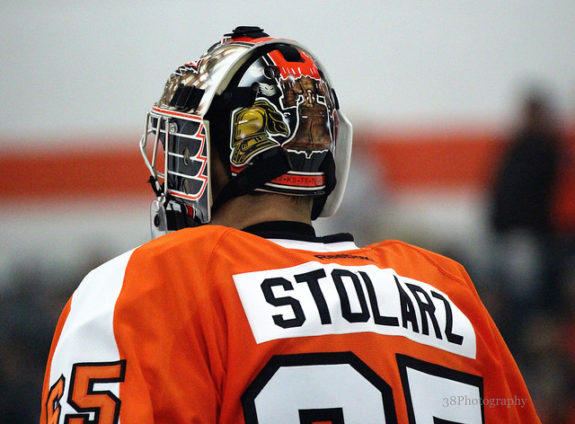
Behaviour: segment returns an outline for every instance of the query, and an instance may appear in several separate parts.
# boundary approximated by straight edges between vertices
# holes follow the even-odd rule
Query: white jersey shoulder
[[[50,386],[62,379],[66,382],[70,382],[74,377],[74,373],[78,366],[100,363],[109,364],[120,360],[119,353],[114,334],[113,323],[115,304],[122,288],[126,268],[133,251],[133,249],[115,258],[96,268],[86,275],[72,296],[70,310],[61,332],[50,366]],[[76,413],[75,409],[63,400],[68,398],[68,391],[71,384],[65,384],[61,402],[61,417]],[[117,396],[119,395],[119,383],[115,382],[101,383],[104,388]]]

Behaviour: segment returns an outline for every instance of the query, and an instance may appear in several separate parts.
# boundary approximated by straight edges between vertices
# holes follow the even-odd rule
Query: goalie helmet
[[[258,27],[238,27],[207,51],[198,61],[185,64],[170,75],[161,97],[147,115],[146,128],[140,142],[140,149],[151,175],[150,181],[157,197],[152,206],[152,236],[181,228],[210,222],[213,212],[229,199],[253,192],[267,192],[298,196],[314,196],[312,218],[334,215],[341,201],[346,183],[350,160],[352,132],[350,123],[340,111],[336,95],[322,66],[309,51],[294,41],[270,37]],[[229,181],[218,193],[214,193],[210,173],[210,151],[217,152],[228,173]]]

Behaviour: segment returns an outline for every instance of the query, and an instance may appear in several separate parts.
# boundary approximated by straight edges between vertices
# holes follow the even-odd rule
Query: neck
[[[265,194],[251,195],[242,196],[232,199],[221,206],[217,211],[211,220],[211,224],[220,225],[241,229],[263,222],[274,221],[291,221],[311,224],[311,198],[309,202],[295,200],[291,197],[277,194]]]

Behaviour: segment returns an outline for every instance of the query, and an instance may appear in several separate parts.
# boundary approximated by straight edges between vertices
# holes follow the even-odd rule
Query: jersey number
[[[390,424],[397,423],[392,390],[388,384],[356,356],[350,352],[336,353],[308,354],[276,356],[271,359],[242,397],[245,418],[247,424],[263,424],[274,423],[305,424],[322,423],[339,424],[361,422],[369,422]],[[410,424],[435,424],[439,423],[462,424],[482,424],[484,420],[482,403],[483,387],[482,378],[397,354],[397,358]],[[445,401],[454,398],[471,400],[457,405]]]
[[[124,381],[126,366],[125,360],[114,362],[82,363],[74,364],[71,375],[71,382],[68,394],[68,402],[77,413],[73,414],[66,414],[64,424],[115,424],[119,423],[120,400],[115,394],[108,390],[98,390],[95,385],[105,383],[118,383]],[[65,380],[63,376],[51,387],[46,406],[46,424],[58,424],[61,411],[60,401],[64,392]]]
[[[273,357],[256,378],[242,397],[244,413],[247,424],[264,424],[280,422],[297,424],[363,422],[367,417],[373,422],[392,424],[397,422],[392,390],[388,384],[355,355],[350,352],[335,353],[286,355]],[[432,424],[441,423],[464,424],[482,424],[484,420],[482,378],[399,354],[397,358],[410,424]],[[96,390],[97,383],[118,383],[125,380],[126,361],[106,363],[77,363],[73,368],[67,402],[76,410],[77,414],[66,414],[64,424],[117,424],[119,420],[120,399],[109,390]],[[60,416],[60,400],[64,393],[65,380],[63,376],[51,387],[46,406],[46,424],[58,424]],[[471,402],[455,404],[448,399],[465,399]]]

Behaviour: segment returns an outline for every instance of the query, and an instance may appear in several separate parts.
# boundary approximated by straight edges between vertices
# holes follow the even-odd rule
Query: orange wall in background
[[[486,188],[495,170],[504,145],[504,137],[495,131],[467,129],[463,131],[443,130],[424,131],[358,132],[355,136],[355,148],[363,150],[379,164],[387,187],[393,190],[434,188],[473,189]],[[30,148],[24,150],[0,153],[0,202],[6,202],[11,199],[66,198],[100,198],[104,196],[135,197],[152,197],[152,192],[147,182],[149,175],[135,143],[128,140],[116,143],[122,148],[109,148],[105,150],[72,148],[37,152]],[[81,146],[97,146],[97,139],[89,139],[74,143]],[[14,144],[7,140],[0,140],[4,144]],[[135,146],[129,149],[124,146]]]
[[[149,174],[140,155],[136,144],[133,149],[110,149],[102,150],[69,148],[38,152],[28,148],[21,152],[0,153],[0,203],[16,198],[36,199],[41,198],[101,198],[107,196],[144,196],[152,194],[151,188],[147,182]],[[80,145],[98,145],[92,140],[81,140]],[[124,147],[130,143],[118,143]]]
[[[502,137],[494,131],[477,130],[457,131],[448,130],[444,131],[435,130],[423,133],[413,132],[372,133],[364,135],[360,140],[370,156],[380,163],[385,174],[386,184],[391,190],[401,190],[407,188],[434,188],[432,187],[482,189],[488,184],[495,169],[504,145]]]

